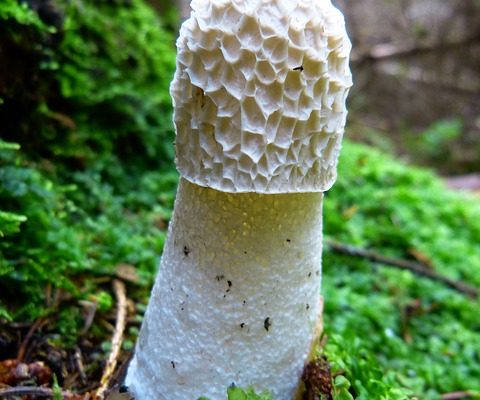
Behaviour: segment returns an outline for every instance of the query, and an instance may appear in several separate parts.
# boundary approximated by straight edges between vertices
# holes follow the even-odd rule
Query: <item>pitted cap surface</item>
[[[192,16],[183,24],[178,41],[177,69],[171,88],[174,105],[174,121],[176,128],[176,163],[181,175],[192,183],[226,192],[244,192],[277,193],[325,191],[334,183],[338,156],[346,120],[345,100],[352,81],[348,61],[351,45],[346,33],[343,15],[327,0],[192,0]]]

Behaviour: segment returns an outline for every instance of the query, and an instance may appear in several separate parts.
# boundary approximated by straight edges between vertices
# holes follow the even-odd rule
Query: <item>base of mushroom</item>
[[[224,400],[226,388],[232,384],[243,387],[252,386],[256,391],[270,390],[276,400],[290,400],[295,397],[305,363],[308,359],[313,339],[319,335],[318,321],[320,294],[322,229],[322,193],[304,193],[268,195],[249,193],[226,193],[198,186],[182,179],[179,186],[174,212],[160,270],[145,317],[134,358],[129,369],[126,382],[138,400],[194,400],[203,395],[212,400]]]

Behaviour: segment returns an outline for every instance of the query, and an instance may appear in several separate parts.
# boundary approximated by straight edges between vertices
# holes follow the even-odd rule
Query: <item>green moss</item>
[[[31,9],[22,2],[7,0],[0,5],[0,44],[3,53],[0,69],[0,177],[0,232],[4,237],[0,243],[0,312],[2,316],[22,320],[31,320],[51,312],[46,293],[49,289],[66,291],[75,296],[87,296],[98,289],[88,282],[97,275],[114,275],[117,263],[130,263],[138,268],[138,284],[150,285],[163,244],[164,234],[176,184],[176,175],[172,170],[172,151],[171,104],[167,89],[174,69],[174,36],[162,27],[161,19],[142,1],[29,1]],[[138,198],[129,192],[137,190],[142,194]]]
[[[130,173],[146,167],[159,168],[170,164],[174,154],[170,144],[173,139],[171,124],[171,101],[167,90],[173,73],[175,56],[173,35],[164,29],[160,20],[142,0],[120,1],[83,1],[49,0],[36,6],[38,10],[49,9],[38,14],[48,22],[42,22],[37,15],[23,4],[10,0],[0,10],[9,23],[0,28],[1,35],[0,44],[6,49],[5,61],[0,69],[0,98],[4,99],[0,107],[1,133],[3,139],[19,143],[26,154],[32,159],[55,158],[60,173],[94,167],[119,187],[125,170]],[[54,28],[45,29],[47,23],[55,24]],[[23,26],[29,21],[37,21],[31,26]]]
[[[7,21],[13,21],[20,25],[31,25],[41,30],[46,28],[36,13],[31,9],[30,9],[26,3],[20,3],[15,0],[3,0],[0,4],[0,20]]]
[[[173,36],[164,30],[159,20],[151,9],[140,0],[133,0],[128,2],[115,2],[99,1],[93,5],[87,2],[75,1],[61,2],[66,17],[63,29],[64,38],[60,44],[56,60],[59,65],[57,76],[62,98],[67,101],[69,108],[65,112],[72,117],[75,127],[70,132],[67,155],[89,163],[104,155],[108,164],[111,156],[121,157],[123,167],[127,159],[141,165],[160,166],[172,160],[171,102],[168,92],[169,83],[173,74],[175,55],[173,45]],[[61,153],[67,149],[58,149]]]
[[[325,350],[338,369],[344,369],[352,385],[351,391],[361,399],[380,398],[399,399],[409,393],[423,399],[437,399],[443,393],[458,390],[480,390],[480,326],[475,316],[480,306],[479,300],[472,300],[439,284],[407,272],[372,266],[366,261],[333,254],[327,251],[324,255],[324,264],[325,328],[330,339]],[[441,274],[478,286],[480,282],[480,206],[477,199],[453,193],[445,189],[441,181],[428,171],[405,166],[389,157],[369,148],[346,142],[340,164],[338,181],[325,200],[325,234],[338,241],[357,245],[400,258],[410,258],[416,253],[429,260],[433,268]],[[397,393],[395,387],[407,389]]]
[[[68,291],[79,297],[78,283],[95,291],[95,286],[88,285],[88,280],[98,275],[114,275],[116,264],[125,263],[134,265],[138,268],[139,284],[148,286],[152,281],[157,261],[163,246],[166,224],[162,218],[169,218],[176,177],[153,172],[145,176],[144,181],[138,182],[138,190],[142,194],[144,209],[138,212],[138,206],[126,196],[115,195],[110,185],[102,182],[98,175],[88,174],[76,178],[81,186],[64,186],[47,178],[40,170],[33,167],[15,150],[0,151],[0,199],[2,206],[0,231],[5,232],[5,236],[0,242],[0,287],[3,303],[9,305],[9,314],[18,319],[33,319],[50,311],[45,302],[45,289],[47,285]],[[88,273],[87,282],[82,279],[75,283],[84,273]],[[150,181],[155,178],[155,185]]]
[[[0,242],[0,289],[3,301],[9,303],[13,315],[35,317],[42,313],[42,307],[35,306],[43,299],[43,289],[47,283],[53,283],[59,287],[73,289],[68,280],[63,277],[63,273],[70,268],[75,268],[83,258],[76,238],[78,234],[73,227],[67,225],[67,216],[73,206],[65,197],[63,187],[56,186],[35,169],[29,166],[23,158],[18,154],[18,150],[2,149],[0,153],[0,196],[3,216],[7,215],[7,221],[2,217],[0,229],[8,234]],[[12,228],[12,220],[17,222]]]

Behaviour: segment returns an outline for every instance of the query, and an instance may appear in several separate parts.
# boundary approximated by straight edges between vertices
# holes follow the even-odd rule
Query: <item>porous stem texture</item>
[[[303,368],[315,336],[319,310],[321,267],[322,219],[322,193],[266,194],[246,193],[227,193],[196,185],[181,178],[172,219],[159,273],[144,320],[134,358],[129,369],[126,382],[137,400],[195,400],[202,395],[214,400],[225,400],[228,385],[252,386],[257,390],[270,390],[276,400],[291,400],[295,395]]]

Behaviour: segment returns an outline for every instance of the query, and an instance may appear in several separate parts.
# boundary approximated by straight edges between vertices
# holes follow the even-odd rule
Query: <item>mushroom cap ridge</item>
[[[328,190],[335,181],[337,162],[347,115],[345,103],[348,89],[353,84],[348,62],[351,45],[347,35],[342,14],[327,0],[192,0],[192,15],[182,26],[177,44],[177,69],[170,88],[174,106],[174,121],[176,129],[176,163],[181,175],[192,183],[226,192],[286,193],[291,192],[312,192]]]

